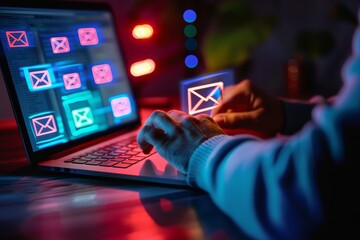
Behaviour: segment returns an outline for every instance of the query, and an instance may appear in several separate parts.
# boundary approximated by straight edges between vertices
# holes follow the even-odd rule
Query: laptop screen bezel
[[[12,7],[22,9],[27,8],[44,9],[75,10],[84,11],[88,10],[95,11],[106,11],[110,13],[114,30],[120,51],[118,53],[120,57],[123,61],[127,77],[129,81],[130,90],[134,97],[135,112],[137,117],[134,121],[121,125],[112,127],[106,130],[89,135],[72,141],[47,148],[36,151],[33,150],[28,132],[21,109],[19,100],[16,93],[15,87],[2,43],[0,41],[0,60],[3,77],[18,126],[26,152],[29,161],[32,166],[42,161],[48,160],[50,156],[61,152],[84,144],[88,142],[93,142],[93,140],[115,134],[113,133],[138,128],[141,122],[138,105],[136,101],[136,98],[130,76],[127,62],[123,52],[120,52],[123,48],[121,43],[117,26],[114,16],[113,10],[109,4],[103,3],[68,2],[59,4],[54,3],[0,3],[0,7]]]

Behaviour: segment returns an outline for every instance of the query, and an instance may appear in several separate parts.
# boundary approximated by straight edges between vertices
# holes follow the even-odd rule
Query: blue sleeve
[[[333,170],[349,161],[359,158],[359,152],[360,114],[360,77],[348,82],[333,105],[320,105],[315,108],[312,114],[312,121],[305,125],[302,131],[289,138],[281,137],[268,140],[261,140],[250,136],[242,135],[233,137],[224,135],[220,135],[212,138],[203,143],[193,154],[189,162],[188,183],[194,187],[198,187],[208,192],[217,206],[225,212],[246,234],[257,239],[303,239],[324,220],[324,211],[327,201],[322,190],[331,188],[329,181],[319,181],[320,169],[322,176],[328,175],[337,176]],[[358,137],[348,137],[349,132]],[[334,197],[338,192],[333,192]]]

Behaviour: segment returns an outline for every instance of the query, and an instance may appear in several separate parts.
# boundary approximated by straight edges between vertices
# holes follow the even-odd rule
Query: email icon
[[[223,90],[223,86],[224,86],[223,82],[214,82],[216,83],[212,83],[194,87],[188,88],[187,92],[188,98],[188,106],[189,114],[192,115],[207,111],[215,108],[219,106]]]
[[[58,131],[57,128],[54,115],[50,114],[51,115],[47,115],[39,117],[34,118],[30,121],[32,121],[34,131],[36,136],[38,137],[50,134],[55,133]]]
[[[114,117],[123,117],[128,115],[131,114],[132,111],[130,101],[128,97],[124,96],[120,97],[114,98],[111,100],[111,104],[112,110]]]
[[[96,65],[92,67],[92,72],[94,80],[96,84],[102,84],[110,82],[113,80],[113,77],[111,69],[109,64],[103,64],[99,65]]]
[[[91,109],[90,107],[85,107],[81,108],[72,110],[72,114],[75,126],[77,127],[75,128],[80,128],[94,124],[94,120]]]
[[[28,39],[25,31],[6,31],[6,34],[9,46],[11,48],[28,47],[29,45]]]
[[[78,30],[78,34],[80,42],[80,44],[83,46],[96,45],[99,43],[97,32],[95,28],[79,28]]]
[[[52,37],[54,38],[50,38],[51,45],[53,53],[56,54],[70,52],[70,47],[69,42],[67,37]]]
[[[33,91],[34,90],[51,87],[52,84],[49,72],[48,70],[40,70],[38,71],[33,71],[29,72],[30,79],[32,87]]]
[[[70,90],[80,88],[81,86],[81,81],[80,77],[78,73],[68,73],[70,74],[65,74],[63,75],[63,79],[64,85],[66,90]]]

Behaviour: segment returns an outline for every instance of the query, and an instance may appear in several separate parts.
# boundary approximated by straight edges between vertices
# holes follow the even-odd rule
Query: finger
[[[245,80],[240,83],[234,86],[229,87],[225,89],[219,106],[217,108],[213,109],[210,115],[214,116],[219,113],[233,112],[232,108],[239,108],[241,104],[247,103],[247,96],[249,95],[250,83],[248,80]]]
[[[172,136],[177,130],[179,123],[168,115],[168,114],[162,111],[158,110],[157,110],[153,112],[150,117],[146,120],[145,125],[151,125],[155,127],[156,128],[163,130],[163,132],[170,136]]]
[[[137,137],[137,141],[139,146],[143,151],[145,154],[150,153],[153,147],[161,147],[161,143],[167,138],[166,134],[159,129],[158,129],[153,126],[149,125],[146,125],[142,127],[142,128],[139,132]]]
[[[184,112],[176,110],[170,110],[168,113],[170,117],[171,117],[177,121],[180,122],[185,118],[189,116],[189,115]]]
[[[241,113],[230,113],[218,114],[213,117],[215,121],[220,127],[229,129],[240,128],[246,129],[257,130],[261,129],[262,126],[260,125],[258,121],[258,117],[260,114],[259,110],[249,112]]]

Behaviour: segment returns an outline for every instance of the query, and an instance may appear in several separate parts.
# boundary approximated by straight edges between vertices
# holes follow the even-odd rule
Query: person
[[[360,200],[357,193],[359,191],[360,129],[360,26],[355,33],[353,41],[353,54],[345,64],[342,71],[343,87],[333,102],[321,101],[316,104],[281,100],[266,93],[248,81],[244,81],[224,91],[222,105],[213,111],[212,117],[205,115],[191,116],[176,110],[165,112],[158,110],[152,113],[138,133],[138,143],[144,153],[149,153],[153,147],[176,168],[187,175],[188,185],[201,189],[209,193],[215,204],[224,212],[250,237],[258,239],[302,239],[323,236],[355,237],[351,234],[357,233]],[[243,134],[232,136],[225,134],[225,128],[246,128],[277,136],[265,139]]]

